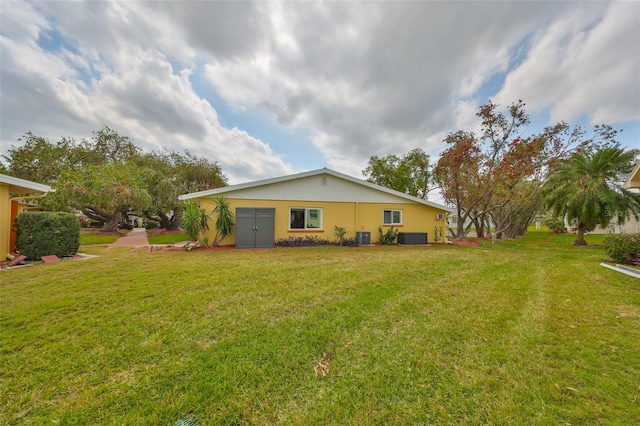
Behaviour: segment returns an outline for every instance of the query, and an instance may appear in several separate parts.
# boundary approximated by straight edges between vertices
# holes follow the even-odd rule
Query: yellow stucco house
[[[13,231],[13,223],[16,216],[29,209],[29,204],[25,201],[36,196],[41,196],[51,191],[50,186],[45,185],[26,180],[13,177],[8,175],[0,174],[0,260],[4,260],[8,258],[11,252],[15,251],[15,235]]]
[[[238,248],[252,248],[273,247],[277,240],[295,236],[315,236],[328,240],[335,240],[334,226],[344,227],[347,231],[346,238],[355,238],[361,242],[366,241],[367,233],[372,243],[378,240],[378,227],[388,228],[393,226],[402,233],[398,242],[419,243],[422,237],[432,243],[435,227],[441,227],[442,235],[446,235],[445,215],[451,212],[447,207],[377,185],[325,168],[302,173],[180,195],[180,200],[194,200],[209,211],[214,209],[214,199],[221,196],[225,197],[235,215],[236,231],[222,241],[221,245],[234,245]],[[215,234],[214,216],[207,236],[211,242]]]

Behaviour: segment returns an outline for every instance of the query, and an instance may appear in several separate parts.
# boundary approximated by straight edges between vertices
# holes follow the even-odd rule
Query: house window
[[[322,229],[322,209],[318,208],[290,208],[290,229]]]
[[[383,210],[383,224],[386,225],[401,225],[402,223],[402,210]]]

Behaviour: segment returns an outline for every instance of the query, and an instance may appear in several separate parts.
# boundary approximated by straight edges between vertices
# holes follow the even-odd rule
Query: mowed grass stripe
[[[27,422],[170,424],[187,415],[206,424],[368,424],[491,423],[535,424],[587,422],[624,424],[639,414],[633,397],[637,390],[639,337],[637,329],[638,287],[630,277],[619,276],[597,266],[603,250],[593,247],[581,251],[537,236],[534,240],[475,248],[445,247],[308,248],[261,251],[136,253],[111,249],[99,259],[26,268],[3,275],[1,308],[2,324],[2,419],[8,423]],[[330,353],[328,376],[317,379],[313,367],[325,351]],[[28,274],[38,268],[47,274]]]

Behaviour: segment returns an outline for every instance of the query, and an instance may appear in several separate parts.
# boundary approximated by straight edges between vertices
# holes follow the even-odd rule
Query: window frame
[[[403,210],[401,209],[393,209],[389,208],[387,209],[383,209],[382,216],[382,220],[383,226],[402,226],[403,224]],[[385,222],[385,214],[386,212],[390,212],[390,216],[391,220],[389,223]],[[394,219],[394,212],[398,212],[400,217],[399,218],[399,222],[395,223],[393,219]]]
[[[324,221],[324,217],[323,208],[319,207],[289,207],[289,220],[288,231],[323,231]],[[296,228],[292,227],[292,211],[300,211],[304,211],[304,222],[302,228]],[[319,212],[319,217],[318,219],[319,223],[319,227],[308,227],[308,219],[311,215],[312,210]]]

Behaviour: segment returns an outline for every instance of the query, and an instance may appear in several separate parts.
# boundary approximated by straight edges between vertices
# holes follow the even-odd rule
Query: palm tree
[[[210,213],[205,209],[200,207],[196,202],[189,200],[184,203],[183,212],[181,220],[181,226],[191,241],[197,241],[206,247],[207,245],[206,237],[200,238],[200,236],[210,228],[208,224],[210,217]]]
[[[640,194],[634,193],[624,188],[625,179],[635,164],[636,150],[626,151],[617,145],[602,148],[596,151],[586,150],[575,153],[564,162],[545,184],[546,207],[553,210],[553,214],[557,216],[563,215],[571,222],[575,220],[577,224],[577,238],[573,245],[587,245],[583,235],[599,225],[604,229],[615,216],[620,224],[625,222],[631,215],[640,213]]]
[[[221,241],[227,236],[233,233],[234,225],[234,216],[231,210],[228,202],[226,198],[221,196],[214,200],[215,206],[213,213],[217,215],[215,226],[216,226],[216,233],[213,244],[214,246],[218,246]]]

